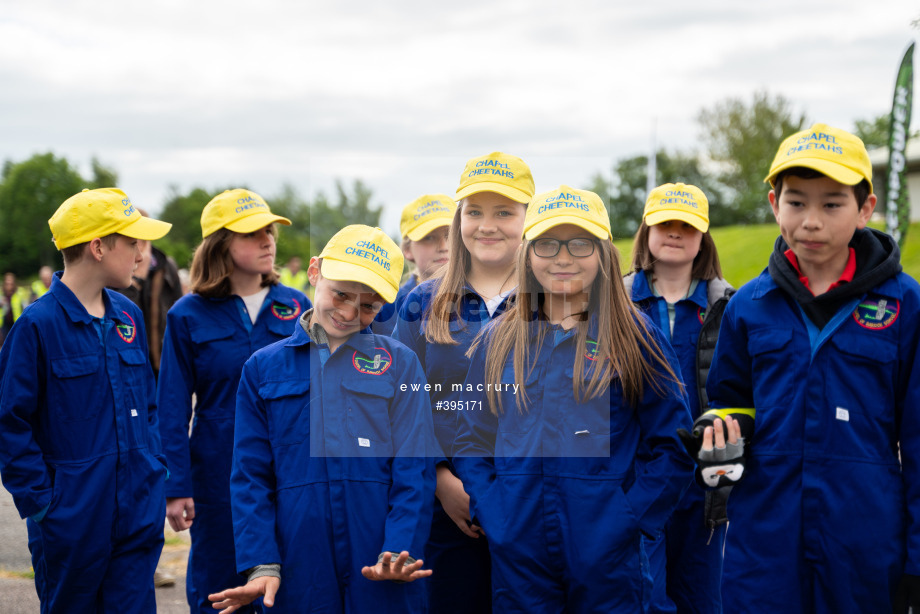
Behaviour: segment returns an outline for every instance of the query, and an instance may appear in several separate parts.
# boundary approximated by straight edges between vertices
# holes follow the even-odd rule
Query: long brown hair
[[[450,335],[449,322],[451,315],[458,312],[460,299],[463,295],[466,278],[471,266],[471,255],[462,240],[460,225],[461,213],[467,199],[462,199],[458,204],[448,231],[449,259],[446,267],[441,269],[440,281],[434,298],[430,307],[426,330],[426,342],[450,345],[456,345],[459,343]]]
[[[463,242],[461,234],[461,215],[468,199],[460,199],[448,231],[449,255],[449,262],[440,268],[432,277],[441,279],[429,309],[426,331],[426,342],[456,346],[458,342],[451,336],[449,324],[452,315],[459,315],[459,306],[464,293],[464,288],[472,263],[471,254]],[[517,203],[526,211],[527,203]]]
[[[205,237],[194,253],[190,271],[190,291],[207,298],[221,298],[230,296],[231,291],[230,277],[234,270],[234,265],[229,249],[235,232],[222,228]],[[272,272],[262,275],[261,288],[279,283],[279,275],[277,270],[273,268]],[[270,232],[274,235],[275,229],[273,223],[270,227]]]
[[[597,241],[599,269],[590,289],[588,313],[598,315],[597,346],[589,383],[585,385],[583,375],[586,361],[581,358],[589,351],[587,345],[590,316],[576,324],[576,346],[573,381],[573,395],[579,402],[605,394],[612,378],[618,374],[626,401],[635,406],[648,382],[659,395],[666,392],[661,380],[680,382],[627,293],[621,276],[618,250],[609,240]],[[532,338],[533,328],[529,323],[540,317],[541,297],[545,292],[528,265],[530,241],[525,240],[518,258],[518,291],[515,305],[498,320],[487,349],[485,382],[500,382],[508,354],[513,352],[515,383],[525,392],[524,382],[534,367],[533,357],[538,356],[544,339],[546,327],[539,327],[536,339]],[[503,412],[500,392],[489,390],[486,395],[495,415]],[[528,400],[525,393],[516,395],[516,406],[523,414]],[[480,335],[469,351],[470,356],[484,337]]]
[[[716,246],[709,230],[702,234],[699,252],[694,259],[691,274],[691,279],[709,280],[722,278],[722,271]],[[631,270],[635,272],[644,271],[649,272],[654,270],[655,258],[649,250],[649,227],[643,219],[635,236],[632,249],[632,259]]]

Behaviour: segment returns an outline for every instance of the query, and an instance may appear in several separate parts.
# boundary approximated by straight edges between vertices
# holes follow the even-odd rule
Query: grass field
[[[736,288],[757,276],[766,266],[776,238],[779,234],[778,226],[774,224],[766,225],[721,227],[712,229],[712,234],[718,249],[724,276]],[[916,279],[920,279],[920,222],[911,224],[901,256],[901,260],[904,271]],[[624,267],[628,267],[631,254],[632,239],[614,241],[621,254]],[[883,225],[871,224],[879,229]]]

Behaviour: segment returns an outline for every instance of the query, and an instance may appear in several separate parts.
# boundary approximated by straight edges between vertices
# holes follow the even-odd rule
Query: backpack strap
[[[707,295],[707,309],[697,346],[697,371],[699,399],[704,412],[708,405],[708,397],[705,388],[724,311],[729,299],[737,291],[723,278],[717,278],[709,281]],[[717,527],[728,523],[727,504],[733,486],[728,485],[706,490],[704,502],[704,524],[710,531],[710,541]]]

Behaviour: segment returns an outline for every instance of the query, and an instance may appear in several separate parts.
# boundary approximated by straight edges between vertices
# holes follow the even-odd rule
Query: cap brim
[[[704,234],[709,229],[709,223],[700,216],[684,211],[663,210],[650,213],[645,217],[645,221],[648,226],[656,225],[666,221],[671,221],[675,220],[685,222],[689,224]]]
[[[165,236],[171,228],[173,224],[142,216],[130,224],[118,230],[117,233],[131,238],[151,241],[159,239]]]
[[[467,186],[457,191],[455,199],[457,201],[477,193],[486,192],[492,192],[500,194],[510,199],[523,204],[529,203],[533,195],[525,192],[513,187],[502,184],[490,182],[478,182]]]
[[[541,221],[526,230],[524,234],[527,240],[531,240],[538,237],[550,229],[560,225],[569,224],[577,226],[585,230],[601,240],[611,240],[613,235],[605,228],[595,223],[580,217],[563,215],[557,215]]]
[[[453,215],[449,218],[445,217],[432,219],[422,223],[419,226],[408,232],[406,236],[413,241],[417,241],[423,238],[434,230],[451,224],[453,219]]]
[[[269,213],[256,213],[226,225],[225,228],[234,232],[243,233],[249,233],[260,229],[272,223],[279,223],[285,225],[291,225],[291,221],[287,218]]]
[[[842,184],[852,186],[860,183],[863,179],[867,179],[871,186],[871,178],[866,178],[860,173],[850,168],[824,159],[804,158],[794,158],[786,161],[771,171],[764,182],[769,183],[771,187],[775,187],[775,180],[776,176],[785,170],[795,167],[801,167],[813,169]]]
[[[392,285],[384,278],[367,268],[355,264],[343,262],[325,257],[322,262],[321,269],[322,276],[331,280],[356,282],[361,283],[369,287],[379,294],[387,303],[392,303],[396,298],[398,291],[398,287]]]

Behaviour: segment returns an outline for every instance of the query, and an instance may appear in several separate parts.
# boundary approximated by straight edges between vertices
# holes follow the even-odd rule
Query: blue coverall
[[[679,612],[683,614],[721,614],[721,587],[722,557],[725,535],[725,524],[712,531],[704,524],[704,490],[693,482],[672,515],[659,539],[647,542],[646,546],[654,584],[651,612]],[[680,373],[687,392],[692,419],[696,419],[701,413],[697,376],[697,345],[708,302],[708,281],[700,280],[693,294],[675,304],[675,318],[673,334],[671,333],[666,299],[654,295],[644,270],[635,274],[632,289],[632,299],[668,339],[678,358]]]
[[[27,308],[15,324],[0,353],[0,475],[22,518],[44,515],[40,522],[27,521],[36,587],[43,613],[136,612],[155,613],[153,576],[163,543],[165,461],[160,449],[153,374],[148,359],[146,335],[141,311],[123,295],[104,289],[105,319],[94,319],[56,273],[49,291]]]
[[[391,335],[395,328],[399,311],[402,305],[411,291],[418,285],[418,278],[416,274],[412,274],[400,287],[394,302],[386,304],[382,307],[372,324],[372,328],[373,332],[383,335]]]
[[[507,309],[512,297],[505,298],[491,317],[484,300],[468,285],[458,303],[459,319],[455,314],[449,322],[450,335],[457,341],[457,345],[429,344],[425,337],[430,310],[440,279],[425,281],[410,293],[402,307],[393,337],[407,346],[416,353],[432,386],[440,385],[440,390],[431,390],[430,403],[436,437],[445,458],[449,457],[457,426],[458,413],[447,408],[447,404],[459,401],[459,394],[453,391],[453,386],[465,382],[470,360],[464,355],[482,327]],[[466,614],[470,611],[487,614],[491,609],[490,562],[487,539],[483,536],[472,538],[464,534],[444,510],[440,502],[436,499],[431,534],[427,549],[428,562],[434,573],[429,582],[429,602],[432,612]]]
[[[728,304],[707,385],[711,407],[755,407],[757,416],[743,481],[734,487],[727,507],[732,526],[727,535],[722,594],[725,612],[846,613],[891,612],[891,596],[903,573],[920,575],[920,413],[917,406],[920,399],[920,286],[903,272],[882,282],[864,296],[843,307],[820,332],[766,271],[740,289]]]
[[[465,400],[482,401],[482,407],[457,412],[460,422],[452,460],[471,497],[471,512],[490,539],[494,612],[538,614],[618,612],[633,614],[647,610],[652,586],[641,534],[654,535],[660,531],[691,480],[693,464],[678,440],[676,429],[691,424],[686,398],[676,381],[659,380],[663,394],[646,382],[640,402],[633,408],[625,400],[617,377],[606,394],[578,403],[573,394],[576,332],[539,321],[532,323],[532,340],[541,326],[546,334],[538,355],[535,343],[528,356],[533,369],[526,374],[524,391],[502,390],[503,411],[499,417],[492,413],[485,392],[466,393]],[[474,387],[485,381],[486,342],[474,354],[466,384]],[[513,352],[509,354],[500,382],[484,382],[488,385],[514,384]],[[676,372],[674,352],[650,323],[649,330]],[[636,473],[636,453],[643,447],[649,450],[641,473]],[[585,353],[583,378],[590,381],[592,357]],[[515,402],[525,391],[530,403],[522,413]],[[592,319],[587,338],[596,339],[596,319]]]
[[[244,584],[246,580],[235,572],[229,485],[237,391],[242,366],[254,351],[290,335],[300,314],[311,306],[309,299],[298,290],[277,284],[271,286],[254,325],[239,296],[212,299],[195,294],[184,295],[168,312],[158,390],[163,446],[171,474],[166,490],[166,497],[194,497],[195,517],[190,531],[192,540],[186,582],[187,598],[193,612],[214,613],[207,594]],[[189,437],[193,393],[196,399],[192,431]]]
[[[327,345],[313,342],[298,322],[292,337],[258,351],[245,365],[239,391],[231,490],[238,571],[242,572],[261,564],[281,563],[282,581],[271,612],[376,613],[410,614],[424,612],[426,578],[407,584],[368,581],[361,574],[361,567],[374,565],[382,552],[407,550],[413,558],[424,558],[435,485],[432,428],[424,375],[416,357],[407,348],[387,337],[367,332],[353,335],[330,356]]]

